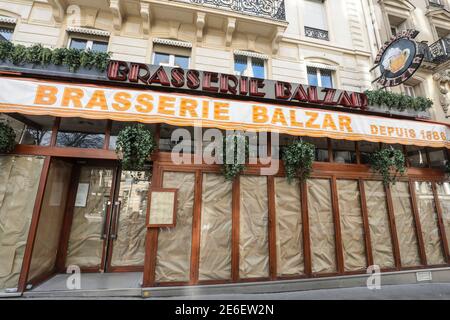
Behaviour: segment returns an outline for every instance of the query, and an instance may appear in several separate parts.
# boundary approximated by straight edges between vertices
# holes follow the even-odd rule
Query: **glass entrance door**
[[[128,270],[136,269],[144,265],[146,228],[146,215],[148,191],[150,183],[149,170],[147,171],[121,171],[116,190],[115,209],[113,216],[111,237],[109,238],[108,265],[108,269],[111,271],[123,269]]]
[[[103,166],[91,165],[80,165],[75,199],[73,205],[73,216],[70,231],[66,261],[66,267],[70,265],[77,265],[84,271],[102,272],[115,271],[130,271],[142,269],[144,261],[147,197],[150,178],[150,171],[121,171],[117,165],[112,164],[102,165]]]

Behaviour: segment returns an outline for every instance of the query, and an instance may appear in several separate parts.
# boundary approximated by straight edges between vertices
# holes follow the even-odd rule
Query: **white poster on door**
[[[89,183],[79,183],[78,185],[75,203],[75,207],[86,207],[88,194],[89,188]]]

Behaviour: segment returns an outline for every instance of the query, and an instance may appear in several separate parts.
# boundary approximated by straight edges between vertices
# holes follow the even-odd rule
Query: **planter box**
[[[68,78],[76,78],[88,80],[101,81],[107,81],[106,70],[105,72],[101,72],[94,68],[93,69],[81,68],[81,67],[75,72],[71,72],[68,67],[64,66],[58,66],[51,64],[45,66],[39,65],[29,64],[15,65],[8,61],[0,62],[0,70],[5,71],[20,72],[32,75],[35,74],[35,75],[54,76]]]
[[[381,113],[385,115],[392,115],[408,117],[412,118],[431,119],[431,116],[429,111],[423,111],[407,110],[401,111],[393,109],[389,109],[388,107],[383,106],[379,106],[369,105],[366,109],[371,112]]]

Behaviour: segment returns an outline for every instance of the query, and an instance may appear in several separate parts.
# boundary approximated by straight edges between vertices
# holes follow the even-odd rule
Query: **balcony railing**
[[[327,30],[323,30],[315,28],[305,26],[305,33],[306,37],[309,37],[317,39],[329,41],[329,33]]]
[[[285,5],[284,0],[174,0],[181,2],[189,2],[189,3],[201,5],[234,11],[239,13],[251,15],[273,19],[275,20],[286,21]]]
[[[431,0],[427,1],[429,2],[429,7],[440,8],[448,9],[448,7],[443,1],[445,0]]]
[[[436,42],[430,45],[429,48],[432,63],[433,62],[438,63],[442,63],[450,59],[450,39],[446,38],[441,38]]]

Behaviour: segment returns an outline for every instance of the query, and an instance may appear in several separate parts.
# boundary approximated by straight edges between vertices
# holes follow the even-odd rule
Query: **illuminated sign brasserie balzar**
[[[367,98],[364,93],[352,92],[330,88],[322,88],[280,81],[275,81],[264,79],[205,71],[187,70],[176,67],[174,68],[112,60],[108,66],[107,75],[109,80],[134,83],[149,86],[157,86],[184,89],[192,91],[199,91],[204,93],[238,97],[252,98],[282,102],[288,102],[296,104],[307,104],[323,106],[339,106],[364,110],[367,106]]]

